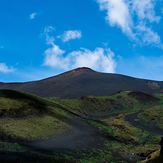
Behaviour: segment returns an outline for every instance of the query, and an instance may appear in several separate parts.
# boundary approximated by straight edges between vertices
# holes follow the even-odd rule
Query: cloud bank
[[[131,38],[136,41],[139,42],[146,44],[152,44],[157,46],[162,47],[161,39],[158,33],[153,30],[152,26],[155,24],[159,23],[160,19],[160,17],[156,15],[155,9],[156,1],[152,0],[142,0],[144,1],[138,0],[96,0],[99,5],[101,10],[105,11],[106,13],[106,20],[110,26],[115,26],[119,27],[122,31],[124,33]]]
[[[95,50],[91,50],[83,48],[67,53],[65,50],[61,49],[61,47],[55,43],[55,38],[50,35],[50,32],[51,34],[52,30],[46,30],[50,28],[47,28],[46,26],[45,34],[46,38],[46,42],[49,46],[49,48],[45,50],[44,55],[45,56],[44,61],[44,65],[47,66],[58,69],[62,70],[66,70],[73,69],[79,67],[88,67],[98,71],[104,72],[113,73],[116,71],[116,63],[114,59],[114,54],[110,49],[106,49],[99,47],[95,48]]]

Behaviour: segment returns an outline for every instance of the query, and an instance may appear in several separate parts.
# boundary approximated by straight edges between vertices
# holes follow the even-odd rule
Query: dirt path
[[[147,125],[149,126],[144,126],[142,125],[138,116],[139,113],[132,113],[134,114],[127,115],[125,118],[125,120],[129,122],[134,126],[143,130],[145,130],[153,134],[158,135],[163,135],[163,130],[159,128],[152,124]]]

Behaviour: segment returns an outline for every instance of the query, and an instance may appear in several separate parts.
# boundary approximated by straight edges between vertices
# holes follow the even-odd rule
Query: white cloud
[[[99,2],[100,9],[106,11],[106,19],[108,23],[112,26],[117,26],[126,34],[131,38],[139,43],[142,42],[146,44],[151,44],[155,45],[159,47],[162,47],[161,39],[158,33],[154,31],[153,30],[151,26],[155,23],[159,23],[160,19],[160,17],[156,15],[155,8],[156,1],[152,0],[142,0],[144,1],[138,0],[97,0],[98,4]]]
[[[133,10],[137,15],[138,17],[141,21],[144,20],[146,21],[147,20],[151,22],[159,22],[160,18],[159,16],[156,16],[154,8],[155,2],[154,0],[142,0],[144,1],[136,0],[132,0],[132,6]]]
[[[82,67],[88,67],[93,69],[96,70],[103,72],[114,73],[116,70],[116,63],[114,59],[114,53],[109,49],[97,48],[93,51],[92,51],[88,49],[82,49],[78,51],[74,51],[72,52],[67,56],[70,61],[70,66],[71,68]]]
[[[54,44],[53,43],[55,40],[54,36],[52,36],[52,35],[55,30],[56,29],[52,26],[47,26],[44,28],[43,35],[45,36],[46,42],[48,45]]]
[[[92,51],[88,49],[83,49],[76,51],[74,51],[68,54],[64,54],[66,53],[56,45],[54,44],[52,47],[48,48],[45,52],[45,56],[44,65],[54,68],[63,70],[67,70],[79,67],[88,67],[93,69],[96,70],[104,72],[114,73],[116,68],[116,63],[114,60],[114,53],[109,49],[97,48],[93,51]]]
[[[96,70],[104,72],[114,73],[116,69],[116,63],[114,59],[114,53],[109,49],[100,48],[95,48],[95,50],[93,51],[83,48],[79,50],[73,51],[69,53],[66,53],[66,51],[62,50],[60,46],[55,43],[55,39],[53,35],[52,37],[51,35],[54,30],[54,28],[50,26],[49,26],[44,29],[44,34],[46,37],[46,42],[48,46],[51,46],[45,50],[44,55],[45,56],[43,65],[46,66],[47,66],[61,70],[66,70],[73,69],[79,67],[88,67],[93,69]]]
[[[153,31],[149,28],[143,25],[138,25],[137,28],[139,32],[139,37],[141,37],[143,42],[146,44],[152,44],[150,43],[156,44],[161,46],[160,43],[161,42],[160,37],[161,36],[157,35],[159,34]]]
[[[38,13],[34,12],[30,14],[29,17],[30,20],[33,20],[37,17]]]
[[[100,5],[100,9],[103,10],[105,10],[107,13],[106,19],[111,26],[115,26],[115,25],[120,27],[121,28],[123,32],[130,34],[132,33],[131,31],[132,25],[132,21],[129,11],[129,9],[124,0],[97,0]]]
[[[65,51],[61,49],[58,45],[56,45],[53,43],[50,48],[47,49],[44,54],[45,54],[44,65],[46,66],[59,68],[61,69],[65,69],[66,65],[67,65],[66,61],[63,56],[63,55],[65,52]]]
[[[9,73],[14,72],[14,69],[10,67],[9,67],[4,63],[0,63],[0,73]]]
[[[79,39],[83,36],[82,35],[81,31],[77,30],[67,30],[69,31],[65,31],[62,36],[58,36],[62,39],[63,42],[67,42],[71,40],[78,39]]]

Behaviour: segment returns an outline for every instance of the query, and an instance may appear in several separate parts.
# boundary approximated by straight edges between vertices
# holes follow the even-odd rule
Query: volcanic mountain
[[[16,90],[23,91],[35,94],[39,96],[46,97],[72,98],[78,98],[82,96],[105,96],[113,94],[122,91],[139,91],[149,93],[159,93],[163,91],[163,82],[159,81],[155,81],[135,78],[123,75],[118,74],[104,73],[97,72],[89,68],[83,67],[82,68],[78,68],[64,73],[56,76],[41,80],[22,83],[0,83],[0,89],[11,89]]]

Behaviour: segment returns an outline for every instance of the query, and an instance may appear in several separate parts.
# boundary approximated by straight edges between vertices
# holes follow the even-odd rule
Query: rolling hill
[[[146,93],[133,91],[123,91],[110,96],[89,96],[76,99],[43,98],[13,90],[0,90],[0,162],[49,162],[88,163],[111,162],[120,163],[135,162],[148,163],[152,161],[154,163],[162,160],[160,143],[163,131],[163,123],[162,119],[163,115],[162,109],[163,103],[163,94],[157,94],[151,95]]]
[[[122,91],[139,91],[149,93],[158,93],[163,91],[163,82],[159,81],[145,80],[117,74],[102,73],[94,71],[91,69],[84,67],[82,68],[78,68],[64,73],[56,76],[41,80],[37,81],[28,82],[22,83],[0,83],[0,89],[11,89],[28,92],[39,96],[46,97],[72,98],[78,98],[82,96],[88,96],[92,95],[95,96],[107,96]]]

